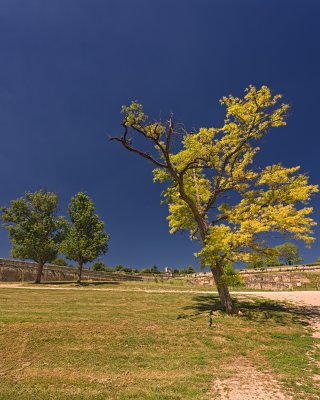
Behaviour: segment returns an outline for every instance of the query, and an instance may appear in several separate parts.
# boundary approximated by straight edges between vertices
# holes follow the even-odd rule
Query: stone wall
[[[302,266],[288,266],[268,268],[256,270],[240,270],[239,272],[243,279],[245,287],[252,289],[279,290],[291,290],[301,288],[313,281],[319,282],[314,285],[320,290],[320,266]],[[10,259],[0,259],[0,281],[9,282],[30,281],[34,281],[36,275],[37,263]],[[117,273],[98,272],[84,269],[82,274],[82,278],[85,282],[89,280],[96,281],[154,281],[154,275],[133,275]],[[69,267],[62,267],[50,264],[44,266],[42,281],[76,281],[77,275],[77,269]],[[198,285],[214,285],[213,278],[211,271],[204,273],[197,273],[186,277],[191,284]],[[163,279],[172,279],[169,275]],[[313,275],[317,279],[312,279]]]
[[[36,276],[37,264],[32,262],[8,259],[0,259],[0,281],[10,282],[29,281],[34,281]],[[148,277],[141,275],[134,275],[115,273],[99,272],[83,269],[82,278],[84,281],[88,280],[99,281],[139,281],[153,279],[153,277]],[[46,264],[43,269],[42,280],[45,281],[76,281],[77,269],[70,267],[62,267],[50,264]]]
[[[240,270],[239,272],[243,279],[245,287],[252,289],[277,290],[290,290],[302,288],[314,281],[313,277],[320,277],[320,265],[314,266],[299,265],[301,266],[288,266],[248,270]],[[190,280],[190,283],[202,285],[213,285],[213,277],[211,272],[204,273],[194,274]],[[319,279],[319,283],[314,285],[320,290],[320,278]]]
[[[312,279],[312,275],[316,276],[320,276],[320,266],[312,267],[300,266],[302,267],[288,268],[277,268],[274,272],[271,268],[260,271],[249,270],[240,272],[246,287],[254,289],[275,290],[290,290],[302,288],[311,283]]]

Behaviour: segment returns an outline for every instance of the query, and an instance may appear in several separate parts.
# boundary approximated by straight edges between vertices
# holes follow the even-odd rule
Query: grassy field
[[[283,390],[294,394],[296,399],[319,399],[319,392],[312,378],[319,370],[311,358],[320,360],[320,355],[314,353],[314,340],[306,327],[306,321],[302,315],[286,311],[282,306],[272,302],[246,299],[238,303],[241,316],[226,316],[219,311],[219,305],[215,296],[210,294],[174,293],[156,293],[85,290],[64,290],[0,289],[1,312],[0,324],[0,400],[75,399],[79,400],[132,399],[146,400],[197,399],[213,399],[212,388],[216,379],[225,379],[247,359],[258,370],[266,371],[283,385]],[[104,287],[125,288],[129,285],[108,285]]]
[[[205,284],[201,285],[197,284],[191,284],[186,278],[176,278],[168,280],[162,280],[156,277],[156,280],[144,281],[83,281],[81,285],[81,289],[89,288],[94,289],[105,288],[125,290],[127,289],[140,291],[143,290],[150,290],[152,291],[161,290],[176,291],[174,290],[193,292],[217,292],[216,286],[212,284]],[[76,282],[68,281],[47,281],[41,283],[41,287],[72,288],[79,288],[79,286]],[[266,291],[262,289],[256,289],[250,288],[240,285],[241,286],[229,287],[231,291]],[[29,287],[33,287],[33,282],[3,282],[3,284],[8,285],[16,286],[16,285]],[[305,289],[309,291],[309,288]]]

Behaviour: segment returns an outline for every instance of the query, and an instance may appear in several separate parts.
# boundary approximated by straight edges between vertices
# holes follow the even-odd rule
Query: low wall
[[[260,269],[244,270],[240,270],[239,273],[243,279],[245,287],[252,289],[277,290],[292,290],[296,288],[302,288],[314,281],[313,277],[320,277],[320,265],[312,266],[301,265],[299,266],[284,266]],[[211,285],[214,283],[212,273],[210,272],[194,274],[190,280],[192,284],[207,285]],[[314,285],[320,290],[320,278],[319,279],[319,283]]]
[[[37,264],[32,262],[8,259],[0,259],[0,281],[11,282],[26,281],[34,281],[36,276]],[[82,276],[82,280],[105,281],[141,281],[150,279],[150,277],[146,277],[142,275],[134,275],[115,273],[99,272],[83,269]],[[70,267],[62,267],[50,264],[46,264],[44,267],[42,277],[42,281],[76,281],[77,277],[77,269]]]
[[[313,281],[312,276],[320,276],[320,266],[313,267],[301,266],[302,267],[288,268],[278,268],[274,271],[270,268],[259,272],[250,270],[241,272],[241,276],[242,276],[246,287],[255,289],[278,290],[291,290],[305,287]],[[320,280],[318,286],[317,288],[320,289]]]
[[[240,270],[239,272],[243,279],[245,287],[253,289],[278,290],[292,290],[296,288],[302,288],[307,285],[312,281],[317,283],[313,285],[320,290],[320,265],[312,266],[301,265],[299,266],[284,266],[261,269],[245,270]],[[34,281],[37,269],[37,264],[32,262],[0,258],[0,280],[5,282]],[[152,275],[133,275],[117,273],[98,272],[84,269],[82,274],[82,278],[85,282],[89,280],[96,281],[154,281],[155,277]],[[77,268],[55,266],[57,265],[48,264],[44,266],[42,281],[76,281],[77,277]],[[214,285],[212,272],[206,272],[204,273],[198,273],[186,278],[191,284],[200,285]],[[162,278],[167,280],[172,278],[167,276]]]

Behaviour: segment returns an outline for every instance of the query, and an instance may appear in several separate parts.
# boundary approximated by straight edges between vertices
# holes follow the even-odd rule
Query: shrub
[[[106,271],[107,266],[106,265],[106,264],[101,261],[99,261],[95,262],[92,266],[92,269],[95,271]]]
[[[68,264],[65,259],[61,258],[57,258],[53,260],[52,263],[53,265],[62,266],[68,266]]]

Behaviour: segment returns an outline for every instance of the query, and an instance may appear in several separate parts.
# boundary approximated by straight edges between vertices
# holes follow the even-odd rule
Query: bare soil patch
[[[211,399],[232,400],[292,400],[291,396],[283,393],[279,383],[271,376],[273,375],[258,371],[248,360],[242,359],[237,359],[233,365],[226,368],[226,372],[231,376],[224,379],[218,379],[214,381],[212,389],[212,395]]]
[[[233,371],[232,377],[224,380],[219,380],[214,383],[214,398],[229,400],[268,400],[270,399],[281,400],[292,399],[289,395],[283,393],[277,381],[268,374],[256,371],[253,365],[245,364]],[[313,330],[313,337],[320,340],[320,292],[316,291],[300,291],[298,292],[264,292],[238,293],[238,297],[258,297],[276,301],[289,302],[294,306],[295,310],[306,316],[310,325]],[[313,379],[318,382],[320,379],[320,375],[315,375]],[[310,358],[313,359],[313,354],[310,354]],[[320,347],[317,343],[315,347]]]
[[[256,292],[250,293],[250,296],[254,296],[258,297],[265,298],[277,301],[284,301],[289,302],[299,307],[302,313],[304,313],[308,318],[311,327],[313,328],[314,332],[313,337],[320,339],[320,291],[293,291],[291,292]]]

